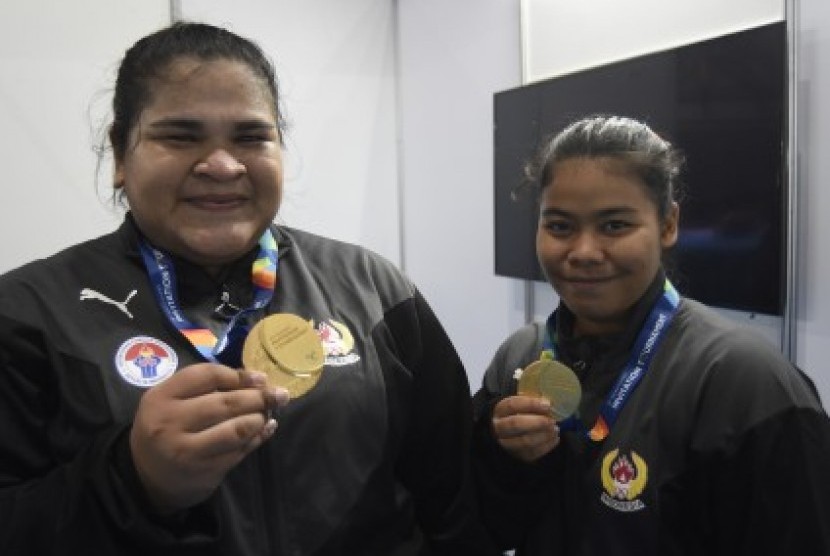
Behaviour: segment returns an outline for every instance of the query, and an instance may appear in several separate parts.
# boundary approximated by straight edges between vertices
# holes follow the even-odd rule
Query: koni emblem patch
[[[646,486],[648,478],[648,467],[644,459],[635,452],[621,453],[619,449],[614,449],[603,457],[601,471],[602,486],[604,490],[601,495],[601,501],[607,506],[613,509],[624,512],[630,512],[642,510],[645,506],[640,497]]]
[[[115,357],[115,365],[124,380],[137,386],[150,387],[166,380],[178,367],[178,358],[175,352],[165,343],[160,340],[146,336],[138,336],[127,340],[119,348]]]

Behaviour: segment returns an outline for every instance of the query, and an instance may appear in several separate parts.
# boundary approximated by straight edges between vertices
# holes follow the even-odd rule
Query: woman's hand
[[[150,499],[162,514],[193,506],[209,497],[223,479],[226,473],[273,434],[277,427],[276,420],[268,413],[288,402],[288,392],[283,389],[269,388],[262,373],[234,369],[214,363],[199,363],[181,369],[164,382],[146,391],[139,404],[130,435],[130,448],[136,469]]]
[[[495,437],[501,446],[516,458],[526,462],[533,462],[549,452],[558,445],[560,439],[558,427],[552,415],[549,401],[544,398],[527,396],[510,396],[497,403],[493,412],[492,426]]]

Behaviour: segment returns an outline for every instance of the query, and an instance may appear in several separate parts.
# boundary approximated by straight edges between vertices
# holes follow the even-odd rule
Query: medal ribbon
[[[680,299],[679,295],[671,283],[666,278],[663,294],[655,303],[637,337],[629,359],[625,365],[606,399],[603,403],[594,426],[589,431],[579,417],[572,416],[559,424],[561,430],[572,430],[583,431],[590,440],[598,442],[606,438],[623,408],[649,368],[652,358],[663,338],[676,312]],[[556,342],[555,327],[557,310],[547,320],[545,337],[540,359],[556,359]]]
[[[211,330],[199,326],[188,319],[180,308],[174,264],[169,255],[152,246],[142,237],[139,243],[141,254],[150,279],[157,302],[170,322],[196,349],[206,360],[236,367],[241,364],[241,347],[248,330],[242,320],[243,316],[266,306],[272,299],[276,284],[277,274],[277,243],[270,230],[266,230],[259,242],[259,253],[252,266],[253,302],[249,307],[240,311],[232,317],[221,336],[217,338]]]

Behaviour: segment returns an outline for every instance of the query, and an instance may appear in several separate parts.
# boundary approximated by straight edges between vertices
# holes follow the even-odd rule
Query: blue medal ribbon
[[[253,302],[248,308],[239,311],[231,319],[218,339],[209,329],[198,325],[189,320],[181,309],[178,297],[176,276],[173,261],[169,255],[151,245],[141,236],[139,243],[140,251],[158,304],[171,324],[190,342],[203,358],[209,361],[236,367],[240,366],[242,346],[248,330],[243,317],[268,305],[272,299],[276,284],[277,256],[277,243],[270,230],[266,230],[259,242],[259,253],[252,266]]]
[[[662,295],[655,303],[637,337],[629,359],[621,371],[614,385],[602,405],[596,423],[589,431],[579,417],[572,416],[558,424],[561,430],[581,431],[590,439],[597,442],[606,438],[623,408],[647,372],[653,357],[676,313],[681,297],[667,278]],[[556,359],[556,310],[547,319],[546,330],[541,358]]]

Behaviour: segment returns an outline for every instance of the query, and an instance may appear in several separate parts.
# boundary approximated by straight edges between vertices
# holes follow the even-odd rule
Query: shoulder
[[[70,291],[82,285],[91,285],[92,281],[111,280],[117,276],[124,260],[124,252],[118,232],[114,232],[70,247],[48,257],[29,262],[0,276],[0,310],[7,311],[17,308],[25,311],[31,302],[51,304],[55,302],[59,305],[68,296]]]
[[[107,265],[111,264],[111,255],[119,250],[113,249],[118,243],[117,231],[109,234],[71,246],[45,258],[33,260],[7,272],[0,276],[0,293],[15,285],[26,284],[56,282],[56,274],[59,275],[81,270],[87,264],[97,264]]]
[[[729,319],[707,306],[684,297],[678,310],[673,326],[675,338],[687,348],[693,348],[696,356],[715,362],[719,361],[750,360],[766,359],[777,365],[790,365],[776,347],[752,328]]]
[[[544,332],[544,323],[533,322],[525,325],[515,331],[502,342],[497,351],[497,356],[511,360],[519,361],[528,358],[534,359],[538,358],[542,342],[542,336]]]
[[[283,226],[276,226],[276,235],[280,244],[280,254],[285,253],[285,257],[298,256],[311,262],[363,262],[386,269],[394,273],[399,273],[391,261],[371,250],[362,246],[301,230]]]
[[[491,362],[485,374],[485,379],[492,387],[504,391],[505,385],[510,384],[516,369],[524,368],[533,361],[539,358],[544,328],[544,323],[530,323],[518,329],[505,339],[497,349]]]
[[[762,420],[778,412],[794,407],[820,409],[820,403],[811,382],[770,342],[753,329],[735,322],[692,300],[684,299],[675,318],[673,339],[667,342],[668,356],[674,362],[672,367],[678,371],[678,378],[697,386],[704,400],[709,399],[714,404],[725,406],[719,413],[734,414],[749,422]]]
[[[381,255],[365,247],[285,226],[276,226],[276,233],[280,254],[280,272],[298,270],[307,272],[329,281],[345,284],[352,288],[371,288],[394,297],[404,294],[408,297],[414,293],[414,288],[410,281],[396,265]]]

